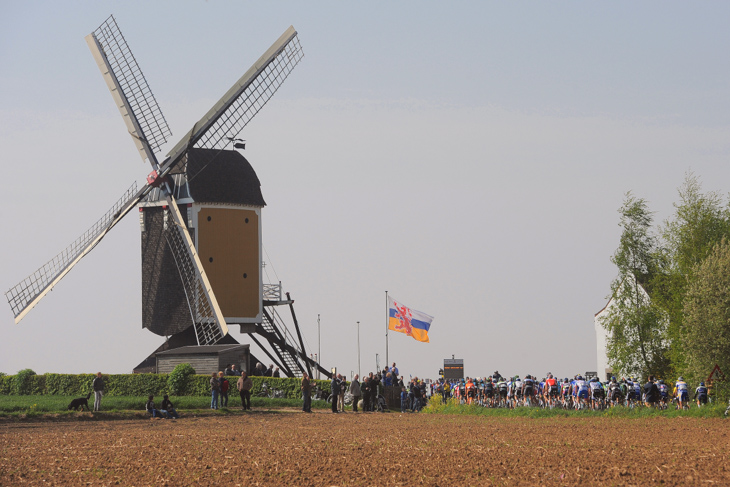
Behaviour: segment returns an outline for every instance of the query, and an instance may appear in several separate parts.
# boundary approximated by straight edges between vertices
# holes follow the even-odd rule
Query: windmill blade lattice
[[[18,323],[33,306],[64,277],[79,260],[94,248],[94,247],[118,221],[122,219],[140,200],[143,196],[143,192],[137,192],[136,181],[103,217],[99,220],[81,236],[64,250],[32,274],[5,293],[15,317],[15,322]]]
[[[225,336],[228,328],[224,329],[225,321],[221,322],[216,316],[220,311],[216,312],[217,304],[213,302],[215,298],[212,289],[208,289],[203,278],[199,274],[190,246],[186,242],[186,237],[184,233],[188,230],[176,222],[169,206],[165,213],[166,225],[165,238],[172,252],[183,285],[195,330],[198,345],[211,345],[216,343]]]
[[[251,80],[242,92],[200,138],[194,145],[199,148],[215,148],[222,149],[230,142],[227,137],[236,137],[248,123],[268,101],[275,93],[304,55],[297,37],[294,37],[274,59],[266,65],[255,78]]]
[[[231,142],[227,139],[236,137],[247,124],[275,93],[304,55],[296,31],[290,26],[280,37],[261,57],[195,125],[192,130],[167,154],[175,160],[190,147],[217,149],[222,149]]]
[[[122,115],[135,117],[142,133],[138,133],[135,127],[130,127],[130,134],[135,138],[146,142],[153,151],[158,150],[171,134],[169,127],[149,86],[139,66],[113,16],[110,16],[105,22],[90,35],[99,43],[114,78],[119,86],[109,86],[116,100],[114,91],[118,88],[125,99],[131,112]],[[127,109],[123,105],[125,100],[117,100],[120,110]],[[140,149],[143,153],[140,140],[135,140]],[[102,73],[107,77],[102,68]]]

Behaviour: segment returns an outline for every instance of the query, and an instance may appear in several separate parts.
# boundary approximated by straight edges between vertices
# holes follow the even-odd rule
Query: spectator
[[[97,372],[96,377],[93,381],[92,385],[94,392],[95,396],[94,407],[94,411],[100,411],[101,400],[103,395],[104,385],[101,372]]]
[[[391,372],[388,372],[385,377],[385,379],[384,383],[385,387],[389,387],[393,385],[393,381]]]
[[[349,391],[353,398],[353,412],[358,412],[358,402],[362,396],[362,392],[361,387],[359,381],[359,375],[356,373],[353,379],[350,384]]]
[[[370,392],[371,388],[370,381],[370,377],[365,377],[361,386],[361,391],[363,395],[363,411],[371,411],[370,396],[371,398]]]
[[[303,373],[301,388],[303,396],[303,411],[311,414],[311,383],[309,378],[307,374]]]
[[[280,371],[279,367],[276,367],[273,372],[272,375],[272,377],[276,378],[280,378]]]
[[[379,391],[378,387],[380,384],[380,377],[376,374],[371,380],[370,400],[372,411],[377,411],[378,399],[378,395]]]
[[[219,374],[220,401],[220,407],[227,407],[228,403],[228,394],[230,386],[229,382],[224,375],[222,371]]]
[[[148,413],[151,414],[151,419],[161,419],[167,415],[156,408],[153,399],[153,395],[148,395],[148,401],[145,406]]]
[[[240,376],[241,374],[242,373],[238,370],[237,369],[235,364],[232,364],[231,367],[231,374],[229,375],[236,376]]]
[[[263,376],[265,375],[265,371],[262,364],[258,361],[254,370],[251,374],[253,376]]]
[[[173,405],[169,399],[169,395],[165,394],[161,405],[162,411],[169,417],[175,419],[179,418],[179,415],[175,409]]]
[[[331,381],[331,392],[332,412],[337,414],[338,410],[338,398],[340,390],[340,383],[338,379],[338,375],[333,374]]]
[[[218,409],[218,398],[220,389],[220,385],[217,374],[213,372],[210,380],[211,394],[211,409]]]
[[[265,371],[263,375],[267,377],[272,377],[273,375],[273,364],[270,364],[269,368]]]
[[[242,410],[251,410],[250,396],[250,392],[253,384],[251,379],[247,375],[247,374],[244,370],[237,382],[237,386],[241,398],[242,406]]]
[[[397,385],[402,388],[403,386],[404,388],[405,384],[402,376],[400,376],[398,380],[398,381]]]
[[[227,376],[231,376],[235,375],[233,372],[232,366],[231,364],[227,364],[225,369],[224,371],[224,375]]]
[[[338,400],[338,412],[345,412],[345,405],[344,398],[347,386],[346,381],[341,374],[338,374],[338,379],[340,383],[340,388]]]
[[[407,408],[408,400],[408,394],[405,387],[403,387],[402,386],[400,395],[401,411],[403,413],[405,413]]]
[[[391,372],[394,378],[399,377],[399,370],[397,367],[395,362],[394,361],[391,368]],[[402,376],[401,379],[402,381]]]

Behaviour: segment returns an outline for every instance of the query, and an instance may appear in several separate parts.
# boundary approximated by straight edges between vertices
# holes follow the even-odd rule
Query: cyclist
[[[677,380],[673,392],[674,396],[678,402],[678,409],[684,409],[685,405],[689,409],[689,401],[688,396],[689,390],[687,384],[681,376]]]
[[[590,395],[591,405],[593,409],[597,409],[600,401],[605,399],[605,391],[602,384],[597,377],[593,377],[589,383],[590,391]]]
[[[484,386],[484,396],[485,404],[492,408],[494,405],[494,384],[491,377],[485,381]]]
[[[669,387],[665,384],[663,380],[660,379],[657,384],[657,387],[659,391],[660,397],[659,396],[660,402],[660,408],[666,410],[669,399]]]
[[[620,405],[623,401],[623,395],[621,386],[617,382],[615,377],[612,377],[608,387],[609,393],[609,403],[613,406]]]
[[[469,405],[473,404],[476,396],[476,388],[474,383],[471,378],[467,377],[467,381],[465,385],[466,397],[466,401]]]
[[[534,381],[529,373],[523,382],[522,389],[522,394],[524,401],[525,406],[530,406],[533,395],[534,389]]]
[[[704,404],[707,404],[708,398],[708,388],[706,387],[704,382],[700,382],[700,385],[696,389],[694,396],[694,399],[696,399],[698,407]]]
[[[574,389],[574,397],[577,397],[576,409],[583,408],[581,407],[586,406],[589,398],[589,386],[580,374],[576,379]]]
[[[544,390],[544,394],[546,398],[546,401],[550,407],[555,407],[555,401],[559,394],[558,383],[552,374],[548,374],[548,376],[545,381]]]
[[[507,399],[508,395],[509,387],[506,381],[500,376],[497,384],[497,388],[499,392],[499,397],[500,405],[505,406],[507,403]]]
[[[566,376],[560,386],[560,396],[563,403],[563,407],[567,409],[570,405],[569,403],[571,396],[572,388],[568,378]]]
[[[514,378],[512,385],[512,398],[514,403],[513,407],[519,405],[522,400],[522,390],[523,382],[517,374]]]

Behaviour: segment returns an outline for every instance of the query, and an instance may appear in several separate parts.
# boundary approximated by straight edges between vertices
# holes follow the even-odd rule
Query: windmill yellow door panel
[[[201,207],[197,217],[198,247],[199,255],[223,314],[227,318],[244,318],[255,319],[259,314],[262,301],[260,294],[260,260],[259,217],[255,210],[226,208]]]

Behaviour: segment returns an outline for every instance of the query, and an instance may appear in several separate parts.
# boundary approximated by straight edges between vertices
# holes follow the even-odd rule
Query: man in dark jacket
[[[655,406],[659,399],[659,391],[657,386],[654,382],[653,376],[649,376],[648,381],[643,388],[645,396],[646,406],[648,407]]]
[[[93,381],[92,385],[94,392],[95,396],[94,407],[94,411],[100,411],[101,399],[103,395],[104,385],[101,372],[97,372],[97,374]]]
[[[340,393],[340,389],[341,385],[339,380],[340,374],[333,374],[331,382],[331,393],[332,413],[337,413],[338,412],[337,408],[338,404],[338,397]]]
[[[380,384],[380,378],[379,374],[372,377],[370,385],[371,386],[370,393],[370,399],[372,411],[378,411],[378,387]]]
[[[363,411],[371,411],[370,396],[371,385],[370,384],[370,377],[366,376],[363,381],[361,385],[361,390],[363,398]]]

